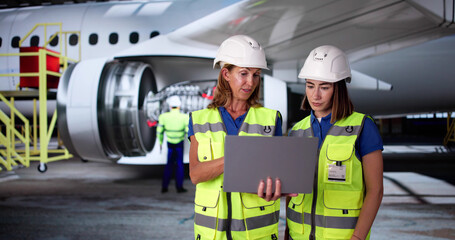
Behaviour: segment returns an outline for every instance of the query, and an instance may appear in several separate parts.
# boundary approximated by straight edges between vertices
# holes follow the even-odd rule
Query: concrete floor
[[[129,166],[89,162],[83,163],[76,159],[72,159],[48,164],[49,169],[45,174],[39,173],[36,169],[38,163],[34,163],[28,168],[23,168],[10,172],[1,171],[0,176],[0,239],[35,239],[46,240],[91,239],[121,240],[132,239],[193,239],[193,209],[194,187],[188,179],[184,183],[189,192],[178,194],[173,187],[167,194],[160,194],[161,184],[160,176],[161,167],[151,166]],[[455,239],[455,187],[447,182],[421,174],[408,172],[386,172],[384,180],[385,196],[372,230],[372,239],[384,240],[397,239],[404,240]],[[282,204],[280,227],[280,239],[282,239],[284,227],[284,204]]]

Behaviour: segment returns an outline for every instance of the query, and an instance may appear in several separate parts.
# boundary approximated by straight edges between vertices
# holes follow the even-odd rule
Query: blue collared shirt
[[[248,112],[240,116],[234,120],[229,113],[224,107],[219,107],[222,119],[226,127],[227,134],[230,135],[238,135],[239,128],[240,128]],[[282,123],[281,116],[279,113],[279,119],[276,126],[275,136],[282,136]],[[194,134],[192,123],[192,119],[190,117],[189,121],[188,130],[188,138]]]
[[[355,149],[356,147],[357,152],[361,158],[371,152],[378,150],[383,150],[383,143],[377,127],[371,118],[366,118],[364,124],[362,131],[358,139],[357,138]],[[319,148],[321,147],[322,143],[326,136],[329,130],[333,125],[330,121],[331,121],[331,113],[327,116],[322,118],[320,123],[314,115],[313,111],[311,111],[311,116],[310,118],[314,135],[314,136],[319,138]]]

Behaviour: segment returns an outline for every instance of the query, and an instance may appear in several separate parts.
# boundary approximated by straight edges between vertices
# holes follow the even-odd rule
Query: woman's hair
[[[214,92],[214,97],[211,103],[206,108],[213,109],[219,107],[225,107],[231,105],[232,95],[232,91],[230,87],[229,83],[223,76],[222,71],[225,67],[229,72],[236,66],[231,64],[226,63],[222,68],[219,73],[217,84],[216,88]],[[259,102],[260,85],[261,81],[260,80],[257,86],[247,101],[247,107],[260,107],[262,106]]]
[[[332,98],[332,110],[331,123],[340,120],[349,116],[354,112],[354,106],[351,101],[348,92],[345,79],[337,82],[333,83],[334,90]],[[308,100],[305,94],[301,107],[302,110],[312,110]]]

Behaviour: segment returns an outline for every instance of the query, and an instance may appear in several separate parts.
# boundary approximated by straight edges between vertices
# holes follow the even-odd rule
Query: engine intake
[[[106,59],[94,59],[81,62],[70,67],[63,75],[60,81],[57,97],[58,125],[62,141],[71,153],[83,159],[107,162],[115,162],[123,156],[143,156],[153,149],[156,137],[155,128],[147,126],[147,118],[143,108],[144,100],[149,92],[156,93],[156,83],[154,75],[149,65],[141,62],[124,62],[116,61],[106,62]]]

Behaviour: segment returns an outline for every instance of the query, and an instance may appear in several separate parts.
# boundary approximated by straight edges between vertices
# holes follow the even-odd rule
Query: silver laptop
[[[228,135],[225,141],[224,184],[223,188],[225,192],[245,192],[256,193],[260,179],[266,180],[269,175],[273,180],[277,177],[281,179],[282,193],[312,193],[314,174],[317,160],[318,138],[296,137],[252,137]]]

